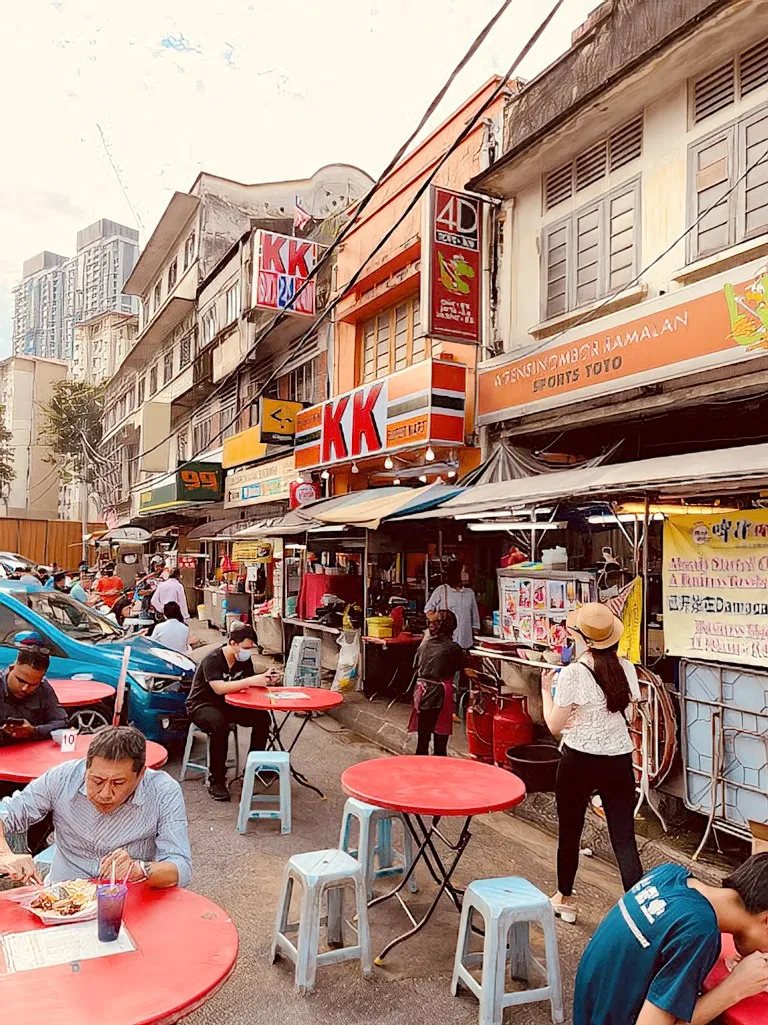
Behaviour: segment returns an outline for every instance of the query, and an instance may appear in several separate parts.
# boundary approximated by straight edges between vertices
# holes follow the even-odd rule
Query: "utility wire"
[[[401,146],[366,194],[357,204],[351,217],[328,247],[283,311],[276,315],[259,333],[243,358],[240,365],[228,374],[205,400],[210,401],[223,391],[268,335],[278,327],[290,315],[285,311],[291,309],[304,291],[329,261],[335,251],[350,233],[388,176],[401,160],[412,143],[423,129],[438,107],[456,78],[474,55],[513,0],[504,0],[498,10],[480,32],[433,99],[416,127]],[[536,32],[503,81],[502,88],[506,86],[511,73],[539,36],[565,0],[557,0],[554,8]],[[174,434],[169,434],[152,447],[133,457],[136,462],[167,442]],[[306,340],[331,312],[335,305],[327,309],[300,341]],[[501,87],[483,107],[483,112],[502,90]],[[187,426],[192,420],[191,416],[177,427]],[[249,400],[249,404],[259,398],[260,394]],[[292,345],[293,355],[299,342]],[[278,367],[278,372],[290,359]]]
[[[144,225],[142,220],[131,201],[119,170],[111,154],[101,125],[97,121],[96,126],[99,132],[104,150],[122,191],[128,205],[142,231],[144,230]]]
[[[237,408],[234,416],[222,426],[216,435],[209,439],[207,447],[223,435],[237,420],[246,407],[253,404],[264,392],[271,382],[294,357],[296,352],[329,316],[360,278],[365,268],[386,244],[420,201],[443,166],[474,129],[486,111],[504,91],[509,80],[520,63],[528,54],[545,30],[565,0],[556,0],[553,7],[528,40],[494,90],[461,131],[414,194],[405,210],[370,252],[338,294],[328,305],[317,320],[307,332],[292,344],[292,348],[284,359],[273,369],[256,396],[251,397],[245,405]],[[138,459],[166,443],[174,435],[168,435],[153,447],[133,458]],[[274,323],[257,339],[249,352],[256,348],[260,342],[274,327]],[[197,453],[192,458],[178,465],[177,471],[189,465],[201,453]]]

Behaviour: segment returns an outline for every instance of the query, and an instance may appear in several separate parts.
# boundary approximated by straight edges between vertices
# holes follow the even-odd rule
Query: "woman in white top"
[[[594,791],[602,798],[611,842],[626,892],[641,879],[642,871],[634,831],[635,783],[632,764],[633,743],[627,726],[633,715],[632,702],[641,698],[635,668],[628,660],[618,658],[617,648],[624,626],[604,604],[590,603],[568,616],[569,631],[583,651],[577,661],[556,673],[542,673],[544,716],[552,733],[563,737],[555,790],[559,825],[558,856],[558,892],[551,898],[555,912],[567,922],[576,922],[577,911],[572,899],[585,814]]]
[[[435,612],[441,609],[448,609],[456,615],[457,626],[453,636],[453,641],[466,650],[473,646],[474,633],[480,626],[478,607],[474,591],[462,584],[462,565],[457,562],[450,562],[446,569],[445,578],[446,582],[435,589],[425,605],[425,613]]]
[[[189,620],[189,614],[185,591],[180,579],[180,570],[176,568],[171,571],[167,580],[163,580],[156,586],[151,599],[151,606],[158,613],[162,612],[166,603],[173,601],[178,604],[184,621]]]
[[[184,621],[181,611],[177,602],[173,601],[165,604],[163,611],[165,620],[155,626],[152,632],[152,639],[159,642],[165,646],[181,653],[187,653],[189,648],[189,627]]]

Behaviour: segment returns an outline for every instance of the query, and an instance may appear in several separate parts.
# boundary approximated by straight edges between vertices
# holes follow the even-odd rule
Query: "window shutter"
[[[744,96],[761,87],[768,84],[768,39],[742,52],[738,59],[738,70],[740,94]]]
[[[696,124],[727,106],[735,102],[735,70],[734,61],[732,60],[715,70],[695,80],[693,88],[693,120]]]
[[[389,371],[390,341],[390,314],[388,310],[377,317],[376,368],[374,378],[379,378],[387,375]]]
[[[608,218],[609,261],[607,284],[609,292],[625,286],[635,277],[636,258],[635,235],[635,214],[637,190],[634,188],[628,192],[614,198],[609,201]]]
[[[570,160],[567,164],[552,172],[545,178],[545,206],[547,210],[571,197],[573,193],[573,164]]]
[[[763,110],[746,121],[741,127],[741,168],[752,168],[747,172],[742,186],[744,191],[743,206],[743,219],[741,236],[749,238],[768,230],[768,110]]]
[[[641,156],[642,150],[643,126],[643,114],[613,132],[609,137],[608,143],[609,149],[609,168],[612,172]]]
[[[363,345],[363,383],[369,382],[375,379],[375,321],[372,320],[365,323],[363,330],[364,334]]]
[[[576,250],[576,277],[575,300],[577,306],[597,299],[599,285],[598,281],[600,264],[600,220],[599,209],[596,208],[576,217],[575,222]]]
[[[733,131],[730,129],[703,142],[694,153],[694,191],[695,199],[694,214],[697,219],[704,211],[710,210],[698,223],[695,229],[696,250],[695,257],[700,258],[720,250],[732,243],[732,203],[726,194],[731,186]]]
[[[408,366],[408,306],[404,304],[396,307],[395,312],[394,366],[395,371],[403,369]]]
[[[546,236],[546,317],[551,317],[566,312],[567,306],[568,224],[549,231]]]
[[[579,155],[575,161],[575,186],[577,191],[582,190],[605,176],[607,165],[607,146],[606,139],[602,141]]]

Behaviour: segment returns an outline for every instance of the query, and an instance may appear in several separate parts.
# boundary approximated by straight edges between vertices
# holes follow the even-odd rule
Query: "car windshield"
[[[68,595],[59,592],[42,590],[29,592],[25,596],[27,604],[41,616],[67,634],[81,640],[96,641],[108,638],[115,639],[123,636],[122,630],[108,620]]]

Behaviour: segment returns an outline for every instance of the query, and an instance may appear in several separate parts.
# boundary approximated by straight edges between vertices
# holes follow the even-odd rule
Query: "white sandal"
[[[565,924],[576,924],[578,917],[578,908],[573,905],[565,903],[563,899],[556,901],[556,895],[550,898],[550,902],[554,911],[556,917],[560,918]]]

